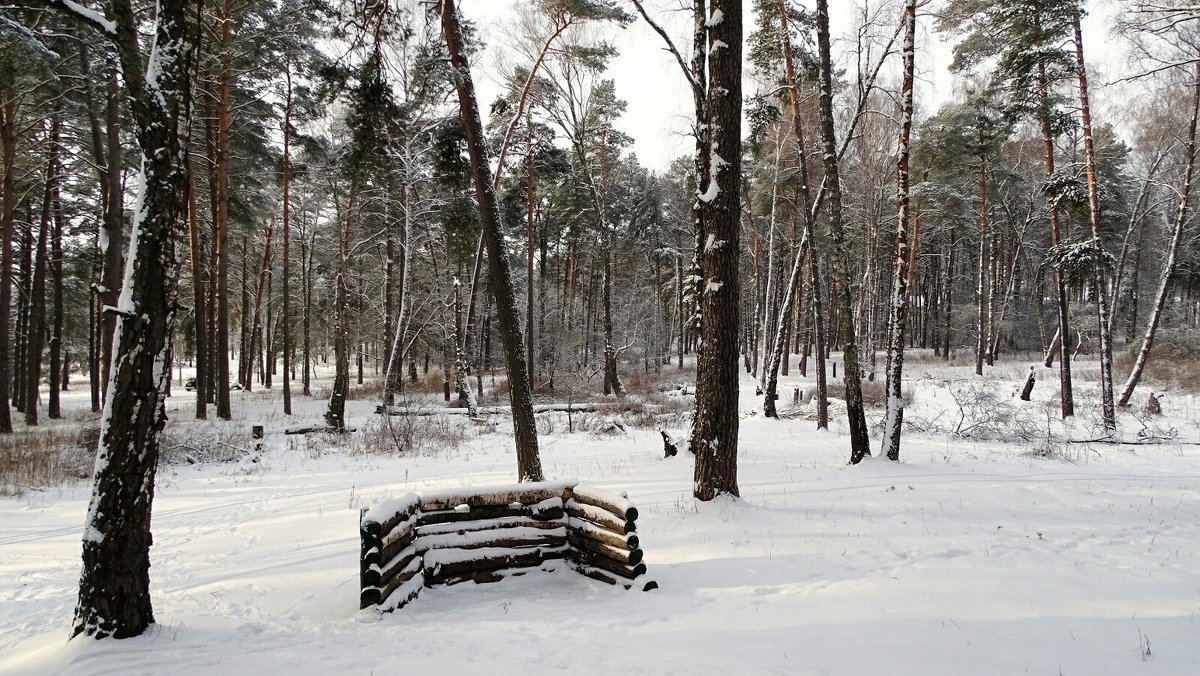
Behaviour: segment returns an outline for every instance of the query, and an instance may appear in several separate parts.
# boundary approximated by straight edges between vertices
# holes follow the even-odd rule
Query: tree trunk
[[[122,151],[120,127],[122,92],[119,84],[117,70],[110,74],[106,107],[107,153],[106,167],[107,197],[100,238],[102,265],[100,297],[102,306],[113,307],[117,304],[122,282],[124,238],[123,186],[121,181]],[[100,380],[102,401],[107,398],[111,369],[113,334],[118,319],[114,314],[101,312],[102,327],[100,349],[101,376]]]
[[[1070,335],[1067,291],[1065,278],[1061,270],[1055,268],[1055,279],[1059,334],[1062,338],[1059,343],[1060,371],[1060,405],[1062,418],[1074,415],[1071,369],[1066,337]],[[1055,164],[1053,138],[1049,113],[1043,112],[1040,117],[1044,154],[1044,167],[1047,180],[1053,177]],[[1049,86],[1044,63],[1038,63],[1038,82],[1041,107],[1046,111],[1050,111],[1049,94]],[[1051,246],[1057,246],[1060,242],[1059,215],[1057,205],[1049,200],[1047,204],[1051,236]]]
[[[857,464],[870,454],[864,406],[861,389],[858,348],[853,321],[849,270],[846,261],[848,255],[843,226],[842,200],[832,107],[832,66],[830,54],[830,38],[828,0],[817,0],[817,11],[820,93],[820,112],[825,180],[828,190],[829,259],[833,267],[831,276],[836,286],[839,323],[844,359],[844,381],[851,449],[850,464]]]
[[[402,250],[401,277],[395,315],[392,340],[384,382],[384,405],[389,406],[394,403],[395,395],[403,388],[403,364],[405,327],[408,320],[406,308],[408,301],[408,285],[410,261],[409,250],[410,211],[407,194],[408,186],[405,178],[400,181],[400,204],[402,212],[402,225],[399,244]]]
[[[792,130],[796,145],[799,170],[796,177],[800,202],[796,208],[802,212],[803,230],[790,275],[783,306],[780,310],[777,323],[773,315],[768,315],[776,327],[770,355],[763,367],[766,387],[764,393],[764,414],[768,417],[778,417],[776,406],[779,368],[786,349],[786,326],[792,313],[792,306],[800,281],[804,259],[812,245],[813,222],[811,196],[807,163],[807,146],[800,116],[799,95],[785,7],[782,2],[779,6],[779,18],[783,38],[780,46],[784,56],[786,81],[788,88]],[[823,376],[823,368],[818,372]],[[778,164],[778,152],[775,159]]]
[[[46,324],[46,292],[45,283],[48,241],[54,214],[53,206],[58,190],[59,173],[58,159],[61,122],[57,111],[52,114],[49,134],[42,208],[33,262],[29,304],[30,309],[27,342],[25,378],[26,395],[25,422],[27,426],[36,426],[38,422],[38,410],[43,352],[47,329]],[[58,385],[52,379],[51,390]]]
[[[214,252],[217,280],[214,296],[217,308],[215,338],[212,351],[216,359],[216,378],[213,384],[216,400],[217,418],[224,420],[231,420],[229,350],[230,346],[229,327],[230,323],[228,275],[229,259],[228,236],[229,166],[231,88],[232,71],[231,60],[232,25],[232,0],[225,0],[221,14],[222,34],[219,46],[221,66],[217,107],[217,128],[215,154],[215,181]]]
[[[509,264],[504,251],[499,208],[491,179],[483,130],[454,0],[442,0],[441,24],[452,66],[456,72],[455,83],[470,161],[471,171],[481,218],[482,234],[490,263],[489,273],[491,292],[495,300],[507,367],[517,455],[517,474],[520,481],[540,481],[544,478],[538,448],[529,376],[520,350],[523,346]]]
[[[1097,322],[1099,338],[1101,405],[1103,426],[1108,430],[1115,430],[1116,424],[1112,375],[1112,356],[1111,335],[1108,322],[1109,316],[1106,288],[1103,277],[1103,261],[1104,255],[1101,239],[1101,209],[1097,187],[1095,154],[1093,145],[1088,86],[1080,22],[1080,12],[1076,11],[1073,23],[1076,59],[1087,175],[1089,209],[1092,239],[1091,248],[1093,259],[1093,280],[1097,301]]]
[[[142,154],[143,177],[124,285],[115,311],[118,316],[109,393],[103,412],[93,491],[83,535],[83,563],[73,634],[120,638],[140,635],[153,620],[149,591],[150,513],[159,448],[158,437],[167,419],[162,394],[169,380],[167,358],[176,305],[177,271],[173,237],[186,226],[187,176],[179,129],[186,128],[190,113],[187,70],[191,63],[194,34],[188,30],[186,0],[161,0],[156,17],[154,45],[147,64],[138,50],[138,25],[128,0],[112,0],[113,41],[120,60]]]
[[[11,433],[13,429],[9,403],[10,364],[12,357],[10,350],[9,334],[12,293],[12,281],[11,272],[13,259],[12,242],[14,233],[15,189],[16,120],[17,106],[15,92],[9,92],[0,103],[0,140],[3,158],[2,210],[0,220],[0,278],[0,433]]]
[[[975,374],[981,376],[983,372],[984,354],[986,348],[985,329],[985,316],[986,298],[985,300],[987,248],[988,238],[986,160],[980,155],[980,163],[978,183],[979,205],[978,213],[979,235],[977,270],[977,281],[975,293],[976,299],[976,329]]]
[[[907,234],[910,215],[909,176],[910,136],[912,127],[916,16],[916,0],[907,0],[905,8],[905,33],[903,51],[904,76],[901,92],[901,123],[898,144],[897,179],[897,216],[892,288],[890,307],[886,385],[886,410],[882,450],[891,461],[899,461],[903,417],[902,376],[910,267]]]
[[[697,245],[701,350],[697,359],[697,388],[690,443],[696,451],[693,493],[697,499],[709,501],[721,494],[739,495],[737,476],[737,446],[739,427],[738,393],[738,340],[740,305],[739,263],[742,79],[742,4],[740,0],[712,0],[709,4],[709,16],[723,16],[720,21],[707,21],[707,99],[705,104],[706,142],[704,155],[696,160],[708,166],[706,180],[697,184],[697,204],[703,226],[704,240]]]
[[[283,75],[286,86],[283,97],[283,173],[282,177],[283,189],[283,305],[280,315],[283,332],[283,415],[292,415],[292,285],[292,254],[289,249],[292,244],[292,207],[290,196],[292,188],[292,60],[288,59],[287,63],[283,68]]]
[[[51,419],[62,419],[60,390],[67,390],[69,363],[63,340],[65,319],[64,298],[63,250],[62,245],[65,218],[61,208],[60,186],[56,183],[52,198],[52,207],[53,229],[51,237],[51,257],[52,293],[54,306],[49,343],[49,393],[47,416]]]
[[[335,375],[326,412],[324,416],[328,426],[332,431],[342,432],[346,431],[345,418],[345,402],[348,395],[350,374],[349,353],[350,312],[348,293],[348,263],[350,235],[355,204],[357,187],[351,186],[345,210],[337,214],[339,226],[338,241],[338,264],[335,283],[335,295],[332,333],[334,338],[335,366]]]

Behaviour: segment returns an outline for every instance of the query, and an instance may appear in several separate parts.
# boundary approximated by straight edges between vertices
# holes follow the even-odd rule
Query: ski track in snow
[[[607,437],[558,431],[541,439],[546,475],[628,494],[640,511],[639,528],[650,576],[662,586],[651,593],[625,591],[564,571],[425,590],[415,602],[391,615],[358,611],[358,510],[405,492],[512,483],[515,466],[509,421],[455,449],[405,458],[321,448],[329,437],[269,435],[257,462],[161,466],[153,514],[152,589],[157,624],[143,637],[121,641],[67,641],[78,582],[80,542],[90,482],[0,499],[0,674],[359,673],[436,669],[444,673],[815,673],[1013,674],[1200,673],[1200,445],[1086,446],[1071,463],[1025,455],[1034,444],[977,443],[905,432],[900,465],[874,459],[851,468],[844,420],[834,420],[832,432],[816,432],[810,419],[763,420],[750,375],[742,379],[739,479],[743,499],[699,503],[691,498],[692,457],[662,458],[661,438],[654,429]],[[173,417],[199,431],[248,428],[251,421],[282,428],[274,394],[240,393],[234,423],[190,423],[187,392],[167,401]],[[1196,396],[1179,396],[1169,403],[1181,414],[1169,420],[1189,442],[1198,441]],[[927,415],[948,396],[932,376],[918,384],[908,415]],[[361,430],[371,423],[372,401],[347,404],[348,423]],[[325,402],[300,398],[292,424],[318,420]],[[1024,366],[992,384],[1001,391],[1020,387]],[[1041,412],[1054,388],[1040,384],[1030,405]],[[780,392],[812,384],[794,375],[781,379]]]

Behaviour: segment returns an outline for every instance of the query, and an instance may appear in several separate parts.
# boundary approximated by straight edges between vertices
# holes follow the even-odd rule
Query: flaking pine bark
[[[516,446],[518,480],[523,481],[542,481],[543,477],[533,412],[530,379],[525,367],[523,344],[510,269],[503,247],[500,212],[490,173],[489,163],[478,105],[463,42],[460,24],[454,0],[441,0],[441,26],[449,55],[470,162],[471,173],[480,214],[484,243],[489,260],[489,284],[491,295],[495,298],[499,332],[505,355]]]
[[[160,0],[153,27],[152,45],[148,57],[139,50],[138,22],[129,0],[112,0],[105,17],[63,0],[53,0],[51,6],[85,24],[111,42],[121,63],[142,163],[129,260],[117,306],[111,310],[117,315],[112,373],[102,418],[92,497],[84,527],[83,563],[72,635],[128,637],[142,633],[153,620],[149,588],[150,515],[159,450],[159,435],[166,421],[163,393],[169,379],[168,348],[176,311],[177,271],[174,242],[185,226],[188,177],[182,151],[181,133],[190,117],[187,70],[191,65],[195,34],[187,27],[188,0]]]

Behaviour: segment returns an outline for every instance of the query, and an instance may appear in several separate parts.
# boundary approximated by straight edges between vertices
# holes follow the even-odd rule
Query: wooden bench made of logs
[[[622,496],[570,482],[537,482],[481,489],[471,493],[452,491],[419,496],[411,492],[360,513],[360,608],[375,607],[388,613],[415,599],[423,588],[472,581],[477,583],[497,581],[508,575],[520,575],[530,568],[553,570],[563,565],[589,577],[615,585],[646,590],[656,589],[657,583],[646,578],[646,567],[636,528],[637,508]]]

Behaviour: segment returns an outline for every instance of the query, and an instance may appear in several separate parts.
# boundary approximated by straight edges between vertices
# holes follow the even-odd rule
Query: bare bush
[[[362,428],[347,439],[342,439],[339,444],[352,454],[371,455],[414,455],[434,453],[458,448],[475,435],[472,428],[476,423],[463,415],[392,415],[377,417],[368,421]]]
[[[237,432],[225,427],[169,427],[161,434],[160,447],[160,462],[166,464],[197,464],[238,462],[256,452],[256,440],[252,439],[249,432]]]
[[[1014,405],[1012,398],[1000,395],[992,383],[971,383],[947,387],[955,404],[954,409],[943,412],[933,418],[906,416],[905,425],[920,432],[935,434],[946,434],[965,439],[988,440],[1013,440],[1028,441],[1047,437],[1047,432],[1038,411],[1031,407]]]

